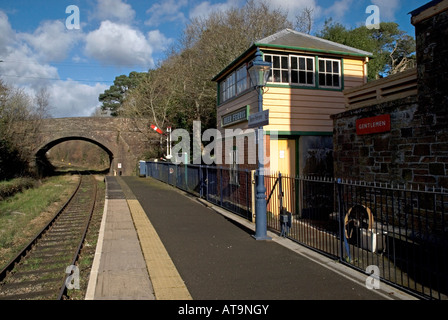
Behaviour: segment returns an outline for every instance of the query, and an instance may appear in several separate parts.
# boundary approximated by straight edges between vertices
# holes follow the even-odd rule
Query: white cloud
[[[350,8],[353,3],[353,0],[341,0],[339,1],[335,1],[333,5],[330,7],[324,10],[324,14],[325,16],[329,16],[335,19],[335,20],[339,20],[343,18],[346,14],[350,12]]]
[[[181,10],[185,8],[188,4],[188,0],[169,0],[165,1],[162,1],[151,6],[146,12],[151,17],[145,21],[145,25],[152,26],[158,26],[163,23],[177,21],[177,22],[186,23],[187,19],[184,14]]]
[[[372,0],[372,4],[378,6],[380,10],[380,13],[381,21],[391,21],[395,20],[395,15],[396,11],[400,8],[400,0]]]
[[[14,37],[14,33],[9,22],[8,17],[4,12],[0,11],[0,54],[3,55],[6,51],[7,53],[7,46],[11,44],[11,42]]]
[[[235,7],[239,7],[241,5],[241,1],[239,0],[228,0],[225,2],[212,4],[210,1],[205,1],[196,6],[192,9],[190,10],[189,15],[190,18],[206,17],[210,15],[212,12],[217,11],[224,11]]]
[[[117,22],[126,23],[130,23],[134,18],[136,13],[135,12],[130,5],[120,0],[98,0],[97,8],[96,9],[96,13],[93,15],[100,20],[109,20]]]
[[[57,20],[55,21],[48,21],[44,22],[37,28],[33,34],[26,33],[22,33],[17,36],[26,41],[36,52],[40,59],[40,60],[49,62],[52,61],[61,61],[65,59],[70,51],[78,42],[82,37],[82,33],[74,30],[68,30],[63,22]]]
[[[99,94],[104,92],[109,86],[97,83],[93,86],[80,83],[68,80],[68,81],[55,82],[48,88],[48,92],[50,92],[50,105],[56,107],[51,110],[52,116],[56,118],[63,117],[76,117],[91,116],[92,114],[100,104],[98,100]]]
[[[4,60],[0,65],[0,78],[7,83],[23,90],[32,97],[40,88],[45,87],[50,95],[49,99],[51,108],[50,113],[54,117],[90,116],[99,105],[98,96],[107,89],[108,85],[98,83],[91,85],[69,80],[65,81],[60,80],[58,69],[46,62],[44,55],[50,55],[52,59],[58,59],[64,57],[71,45],[64,40],[64,32],[60,27],[60,23],[56,21],[44,23],[31,34],[19,33],[12,29],[7,16],[4,12],[0,11],[0,60]],[[39,41],[46,42],[51,43],[39,43]]]
[[[301,1],[293,0],[270,0],[268,3],[272,5],[275,8],[280,8],[287,12],[287,17],[291,22],[295,22],[297,16],[302,9],[309,8],[313,9],[314,16],[319,16],[322,9],[318,4],[316,0],[299,0]]]
[[[154,51],[162,51],[166,50],[171,43],[173,43],[174,39],[168,38],[158,30],[154,30],[149,32],[148,33],[148,41],[151,47],[152,47]]]
[[[38,57],[22,38],[22,36],[18,36],[16,32],[11,27],[7,15],[0,11],[0,60],[4,61],[0,65],[0,73],[3,79],[8,83],[16,85],[27,85],[36,88],[44,82],[42,79],[47,78],[58,78],[58,73],[56,68],[40,61]]]
[[[112,64],[120,66],[131,66],[151,67],[155,64],[152,57],[153,49],[148,40],[143,33],[124,24],[118,24],[107,20],[102,22],[100,28],[89,33],[86,37],[86,42],[85,53],[89,56],[94,58],[105,64]]]

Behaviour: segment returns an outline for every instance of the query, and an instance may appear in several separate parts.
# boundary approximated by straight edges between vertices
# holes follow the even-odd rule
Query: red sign
[[[390,114],[382,115],[368,118],[360,119],[356,121],[356,129],[357,135],[371,134],[374,133],[386,132],[390,131],[391,127],[390,122]]]

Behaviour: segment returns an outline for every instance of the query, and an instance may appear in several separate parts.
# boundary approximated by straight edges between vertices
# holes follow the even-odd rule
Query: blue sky
[[[206,17],[211,11],[244,6],[244,0],[95,0],[0,0],[0,61],[0,78],[7,83],[22,88],[31,95],[42,87],[46,88],[50,95],[51,113],[53,117],[90,116],[99,105],[98,96],[113,83],[116,76],[134,71],[146,71],[165,58],[165,50],[178,40],[186,24],[194,17]],[[304,7],[314,8],[315,18],[314,31],[320,28],[326,19],[332,17],[334,21],[339,22],[351,28],[364,24],[369,15],[365,12],[368,5],[376,5],[380,8],[380,21],[393,21],[398,23],[403,30],[414,36],[414,28],[410,23],[409,12],[425,4],[428,0],[269,0],[270,5],[283,8],[291,20]],[[71,17],[73,12],[66,13],[66,8],[72,4],[79,8],[80,29],[68,29],[66,23],[67,18]]]

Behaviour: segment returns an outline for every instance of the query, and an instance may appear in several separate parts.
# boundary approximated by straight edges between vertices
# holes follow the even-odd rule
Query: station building
[[[249,74],[247,70],[248,64],[254,59],[256,51],[260,50],[264,60],[272,64],[270,75],[263,96],[263,110],[269,110],[269,124],[264,127],[265,157],[269,157],[269,162],[265,164],[265,168],[271,171],[278,171],[288,176],[307,175],[333,176],[333,122],[330,116],[345,111],[345,101],[343,90],[367,83],[367,66],[372,54],[367,52],[289,29],[285,29],[255,43],[212,79],[218,84],[217,111],[217,127],[223,137],[224,142],[228,143],[229,136],[224,133],[233,130],[236,138],[231,138],[231,148],[223,148],[223,164],[229,164],[236,169],[246,169],[253,170],[257,168],[254,136],[247,135],[249,116],[258,112],[258,93],[250,84]]]

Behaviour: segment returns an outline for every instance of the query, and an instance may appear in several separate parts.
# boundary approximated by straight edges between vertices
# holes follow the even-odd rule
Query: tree
[[[286,28],[292,28],[293,24],[287,20],[287,13],[277,9],[273,9],[267,1],[248,0],[243,8],[231,8],[225,11],[215,11],[205,18],[194,18],[185,28],[180,40],[159,67],[148,72],[139,85],[126,93],[125,98],[121,99],[121,91],[114,95],[113,106],[121,107],[121,113],[129,116],[148,117],[157,127],[169,124],[175,128],[182,128],[191,132],[193,127],[193,121],[201,121],[203,131],[209,128],[216,128],[216,104],[217,90],[216,85],[211,80],[214,76],[233,61],[246,50],[256,41]],[[195,141],[202,141],[199,136]]]
[[[314,21],[314,17],[313,15],[314,9],[310,7],[306,7],[298,14],[296,16],[295,29],[300,32],[311,34],[312,29]]]
[[[38,115],[33,107],[31,97],[22,90],[5,85],[0,79],[0,179],[9,179],[14,177],[23,175],[27,173],[30,157],[30,151],[35,144],[33,132],[39,127],[34,120],[38,119]],[[27,134],[19,134],[19,131],[25,133]]]
[[[145,74],[133,71],[128,76],[122,75],[116,77],[112,86],[99,96],[99,101],[103,103],[101,107],[103,111],[110,111],[112,116],[117,116],[121,110],[122,104],[125,98],[128,91],[136,87],[141,79]]]
[[[49,98],[50,100],[50,95],[47,88],[43,87],[37,91],[35,98],[35,112],[38,118],[51,118],[50,109],[50,105]]]
[[[182,96],[182,105],[189,110],[190,124],[194,120],[201,121],[205,129],[216,126],[216,85],[209,80],[233,61],[256,41],[285,28],[292,28],[292,24],[287,20],[287,13],[279,9],[273,9],[267,1],[258,1],[250,0],[241,8],[231,8],[225,11],[217,11],[202,19],[193,19],[184,31],[177,60],[180,65],[181,87],[179,92]]]
[[[349,30],[339,23],[335,23],[330,19],[325,22],[324,28],[316,35],[322,38],[350,46],[373,53],[374,58],[369,62],[368,75],[368,79],[372,80],[387,76],[407,69],[415,66],[415,40],[400,29],[398,24],[391,22],[384,22],[380,24],[380,28],[370,30],[364,26]]]

